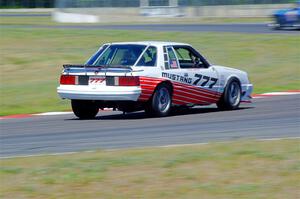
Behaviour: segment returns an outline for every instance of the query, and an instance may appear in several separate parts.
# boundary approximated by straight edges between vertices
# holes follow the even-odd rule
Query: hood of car
[[[241,70],[234,68],[228,67],[226,66],[214,65],[215,68],[224,70],[229,71],[236,72],[240,72]]]
[[[234,68],[223,66],[221,66],[217,65],[219,66],[214,65],[213,67],[218,71],[221,73],[226,73],[238,75],[247,75],[247,73],[245,71]]]

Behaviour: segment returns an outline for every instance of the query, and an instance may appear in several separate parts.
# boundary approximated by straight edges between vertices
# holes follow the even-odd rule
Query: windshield
[[[146,47],[145,45],[133,45],[135,44],[130,45],[126,44],[127,45],[111,45],[104,50],[104,52],[100,53],[93,63],[89,64],[97,66],[101,65],[118,66],[122,65],[125,66],[134,65],[139,57]]]

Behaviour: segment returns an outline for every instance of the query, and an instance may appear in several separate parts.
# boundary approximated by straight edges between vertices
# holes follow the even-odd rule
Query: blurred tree
[[[0,0],[0,7],[3,8],[47,8],[54,7],[55,0]]]

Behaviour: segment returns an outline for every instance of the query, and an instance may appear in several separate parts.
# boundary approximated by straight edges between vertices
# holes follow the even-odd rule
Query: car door
[[[202,104],[200,105],[215,103],[219,98],[219,79],[218,74],[214,67],[209,65],[209,64],[199,53],[189,46],[167,46],[166,50],[169,59],[168,61],[169,65],[168,72],[164,75],[166,76],[174,81],[174,92],[175,102],[177,98],[182,101],[188,102],[191,104]]]

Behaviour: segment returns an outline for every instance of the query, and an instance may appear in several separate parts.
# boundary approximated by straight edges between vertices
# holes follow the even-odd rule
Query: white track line
[[[229,141],[209,142],[198,143],[184,144],[175,144],[158,146],[154,146],[138,147],[126,148],[134,150],[137,149],[158,148],[173,148],[177,147],[196,146],[212,144],[229,143],[230,143],[238,141],[239,140],[229,140]],[[50,153],[38,154],[28,155],[12,156],[0,157],[0,161],[2,159],[23,158],[31,157],[50,156],[59,156],[76,154],[81,153],[93,153],[97,151],[98,150],[89,150],[85,151],[78,151],[68,152],[54,153]],[[285,140],[296,139],[300,139],[300,137],[279,137],[277,138],[265,138],[255,139],[252,141],[274,141]],[[100,151],[117,151],[124,150],[124,148],[119,148],[121,149],[97,149]]]
[[[181,147],[190,146],[203,145],[207,145],[211,143],[207,142],[204,142],[202,143],[198,143],[184,144],[175,144],[167,145],[159,146],[155,146],[155,148],[168,148]]]
[[[60,115],[73,114],[73,112],[47,112],[43,113],[34,114],[32,115],[41,116],[49,116]]]
[[[40,116],[51,116],[60,115],[73,114],[73,112],[47,112],[43,113],[33,114],[31,115]],[[114,109],[110,108],[105,108],[102,110],[100,108],[100,111],[112,111]]]
[[[270,138],[256,139],[259,141],[276,141],[280,140],[293,139],[300,139],[300,137],[287,137],[285,138]]]
[[[265,93],[261,95],[271,95],[275,96],[284,95],[291,95],[300,94],[300,92],[267,92],[269,93]]]

